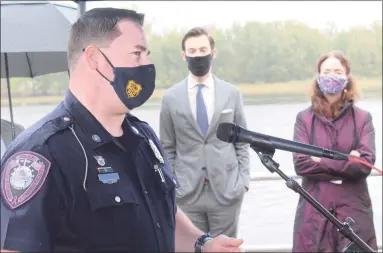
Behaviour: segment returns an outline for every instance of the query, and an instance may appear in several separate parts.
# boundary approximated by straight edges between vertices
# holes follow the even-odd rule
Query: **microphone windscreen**
[[[237,126],[233,123],[224,122],[219,124],[217,129],[217,133],[216,135],[218,139],[222,141],[231,143],[233,140],[235,132],[235,127]]]

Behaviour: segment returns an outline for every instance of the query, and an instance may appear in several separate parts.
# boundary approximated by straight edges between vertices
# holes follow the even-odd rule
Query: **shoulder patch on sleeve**
[[[19,152],[10,157],[6,162],[1,177],[1,193],[4,200],[11,209],[14,209],[24,204],[28,201],[40,190],[46,179],[52,163],[42,155],[29,151],[24,152]]]

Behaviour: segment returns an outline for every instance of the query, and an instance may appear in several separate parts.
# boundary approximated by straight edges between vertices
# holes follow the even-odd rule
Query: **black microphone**
[[[291,152],[305,154],[310,156],[327,158],[335,160],[348,160],[348,155],[335,151],[329,150],[315,146],[298,142],[287,140],[276,137],[266,135],[250,131],[239,126],[233,123],[228,123],[224,122],[219,124],[216,135],[219,140],[230,143],[242,142],[243,143],[249,143],[251,147],[257,148],[261,150],[264,149],[270,149],[271,145],[272,145],[274,149],[278,149]]]

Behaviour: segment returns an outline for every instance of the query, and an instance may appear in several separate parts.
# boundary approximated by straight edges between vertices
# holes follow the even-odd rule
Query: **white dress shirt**
[[[208,119],[209,125],[210,123],[214,113],[215,91],[215,85],[214,80],[212,74],[209,74],[208,78],[202,83],[205,85],[201,90],[207,111]],[[189,101],[192,113],[195,119],[196,119],[196,97],[198,89],[197,85],[201,83],[199,83],[189,75],[187,82],[188,88],[188,93]]]

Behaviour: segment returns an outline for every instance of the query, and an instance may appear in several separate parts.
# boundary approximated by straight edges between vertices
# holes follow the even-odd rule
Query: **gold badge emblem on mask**
[[[132,80],[131,81],[130,80],[126,86],[126,93],[129,99],[130,98],[134,98],[138,96],[142,90],[142,86],[139,84]]]

